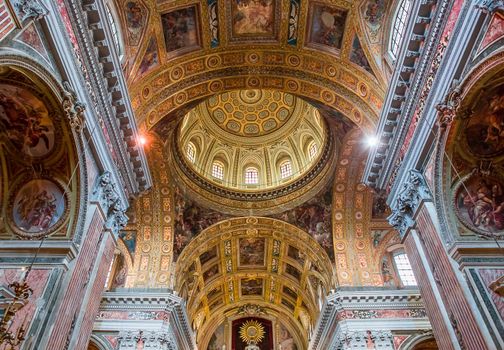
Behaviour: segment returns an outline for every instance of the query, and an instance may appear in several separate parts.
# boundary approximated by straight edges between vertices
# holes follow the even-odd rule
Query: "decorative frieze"
[[[414,227],[414,216],[422,201],[431,199],[431,195],[423,175],[418,170],[409,170],[408,181],[404,183],[395,201],[392,206],[392,215],[388,216],[389,223],[398,231],[403,239],[409,228]]]
[[[117,291],[104,293],[100,307],[100,311],[95,323],[95,330],[110,332],[119,332],[119,350],[135,350],[141,345],[145,349],[167,350],[172,349],[191,350],[196,348],[195,339],[188,320],[184,301],[169,290],[161,290],[154,292],[146,292],[145,290],[121,289]],[[128,319],[127,323],[121,322]]]
[[[404,330],[431,329],[427,318],[422,300],[418,292],[410,290],[387,290],[383,289],[363,290],[357,290],[353,288],[346,288],[335,291],[328,295],[323,307],[309,345],[309,350],[336,349],[368,349],[368,344],[373,344],[375,349],[394,349],[392,330]],[[373,318],[373,329],[362,328]]]

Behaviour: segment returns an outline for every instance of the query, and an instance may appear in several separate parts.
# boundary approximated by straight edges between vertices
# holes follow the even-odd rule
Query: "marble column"
[[[485,327],[478,320],[477,311],[473,309],[474,303],[463,275],[448,254],[439,232],[439,224],[436,210],[430,193],[422,174],[415,170],[410,170],[408,180],[403,185],[392,206],[393,212],[388,221],[399,231],[404,244],[422,295],[438,346],[442,349],[491,349],[481,327]]]

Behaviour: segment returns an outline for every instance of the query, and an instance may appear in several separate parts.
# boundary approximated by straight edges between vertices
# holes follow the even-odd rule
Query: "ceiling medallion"
[[[258,321],[252,320],[247,320],[240,328],[240,337],[242,341],[247,343],[249,346],[246,347],[247,350],[252,350],[259,348],[255,345],[261,342],[264,338],[264,328]]]

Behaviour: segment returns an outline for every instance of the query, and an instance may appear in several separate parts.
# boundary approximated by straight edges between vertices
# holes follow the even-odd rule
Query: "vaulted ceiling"
[[[191,106],[194,102],[225,91],[250,88],[266,88],[280,90],[303,97],[314,103],[323,104],[342,113],[359,126],[370,131],[376,123],[385,92],[388,71],[383,56],[383,33],[386,29],[386,18],[391,9],[390,1],[369,0],[361,2],[340,0],[328,1],[270,0],[208,1],[119,0],[116,5],[117,15],[121,20],[122,36],[124,40],[124,68],[130,87],[131,98],[139,123],[148,130],[166,116]]]
[[[283,320],[302,348],[318,316],[319,304],[330,288],[348,285],[383,285],[378,262],[381,255],[373,250],[379,245],[371,240],[371,221],[377,218],[378,228],[387,231],[382,214],[370,213],[374,194],[359,182],[366,150],[360,141],[363,135],[372,133],[377,123],[391,69],[384,58],[387,18],[393,10],[392,0],[334,1],[267,0],[212,0],[204,1],[120,0],[115,3],[124,41],[123,66],[137,120],[143,134],[152,136],[147,149],[154,181],[153,189],[136,202],[129,229],[138,234],[137,247],[126,285],[149,286],[172,286],[186,299],[190,318],[198,332],[198,342],[202,347],[223,320],[258,312],[263,317]],[[281,186],[270,186],[262,192],[236,185],[224,186],[226,181],[239,179],[240,159],[255,146],[265,158],[271,157],[282,140],[292,139],[288,154],[299,163],[302,142],[296,142],[295,118],[283,116],[282,108],[289,114],[299,107],[313,127],[305,128],[307,134],[319,134],[319,153],[307,167],[311,170]],[[187,163],[186,146],[195,132],[200,136],[199,150],[202,162]],[[212,161],[221,151],[227,177],[221,184],[209,175]],[[277,165],[272,158],[267,169]]]

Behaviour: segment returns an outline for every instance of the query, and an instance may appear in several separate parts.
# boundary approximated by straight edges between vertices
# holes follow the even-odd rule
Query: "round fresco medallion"
[[[485,97],[481,98],[473,108],[474,113],[472,115],[465,130],[466,140],[470,150],[474,155],[485,157],[492,157],[504,153],[504,86],[485,93]]]
[[[491,177],[478,175],[474,175],[459,182],[455,191],[455,200],[456,214],[465,226],[474,231],[484,234],[504,234],[504,181]]]
[[[42,157],[47,155],[54,148],[55,140],[55,129],[51,119],[46,105],[31,92],[26,89],[6,84],[0,84],[0,132],[6,134],[8,139],[16,149],[29,156],[34,157]]]
[[[17,228],[31,236],[36,236],[41,233],[45,233],[55,227],[64,215],[66,206],[67,205],[63,190],[55,183],[49,180],[43,179],[37,179],[30,181],[21,187],[15,196],[13,205],[12,214],[13,221]]]

